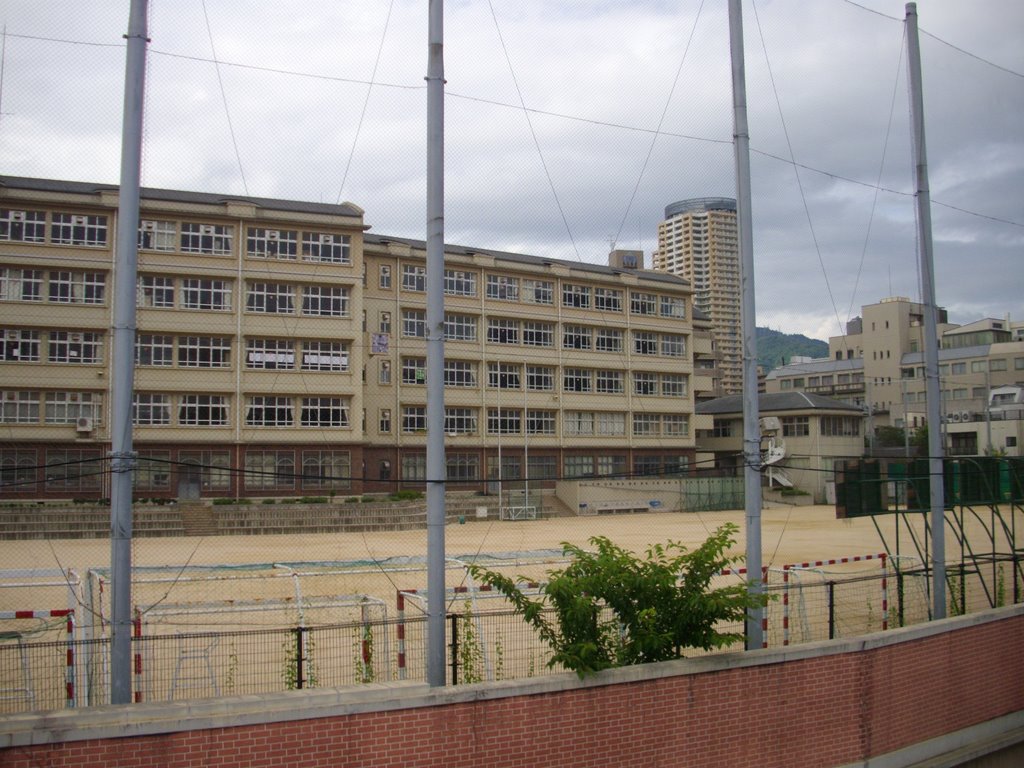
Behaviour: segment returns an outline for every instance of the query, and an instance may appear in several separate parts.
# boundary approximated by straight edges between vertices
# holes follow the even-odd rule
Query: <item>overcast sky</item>
[[[728,20],[725,0],[451,0],[445,4],[446,146],[446,242],[589,262],[605,262],[611,245],[652,253],[666,204],[692,197],[735,196]],[[375,234],[425,238],[427,0],[349,0],[326,3],[260,0],[151,0],[142,181],[145,186],[358,204]],[[752,177],[758,325],[826,339],[866,305],[895,294],[920,300],[903,0],[757,0],[743,3]],[[922,0],[918,3],[938,302],[960,324],[988,316],[1024,320],[1024,7],[1018,0]],[[110,183],[118,182],[128,0],[5,0],[0,128],[0,173]]]

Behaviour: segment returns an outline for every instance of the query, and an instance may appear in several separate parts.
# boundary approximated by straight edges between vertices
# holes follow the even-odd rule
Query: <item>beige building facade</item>
[[[145,189],[141,195],[133,410],[136,496],[180,498],[348,494],[424,487],[426,433],[425,244],[419,241],[370,234],[360,207]],[[704,335],[695,342],[691,289],[687,281],[612,258],[612,267],[468,248],[445,248],[445,423],[449,487],[479,489],[497,480],[529,479],[550,484],[561,477],[679,473],[693,462],[695,392],[708,389],[711,377],[694,370],[694,355],[705,354]],[[117,189],[108,185],[0,177],[0,322],[4,343],[0,366],[0,496],[10,498],[108,495],[109,418]]]

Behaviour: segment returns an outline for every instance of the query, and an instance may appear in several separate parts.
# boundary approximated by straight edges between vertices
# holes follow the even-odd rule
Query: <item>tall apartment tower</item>
[[[740,268],[736,200],[729,198],[697,198],[672,203],[665,208],[665,220],[658,226],[658,247],[653,256],[653,268],[682,277],[692,283],[694,307],[703,312],[710,321],[713,347],[720,366],[722,394],[736,394],[742,392],[742,353]]]

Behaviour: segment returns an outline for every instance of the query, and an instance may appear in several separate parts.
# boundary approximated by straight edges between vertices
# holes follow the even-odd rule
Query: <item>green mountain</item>
[[[813,339],[800,334],[787,334],[767,328],[756,327],[756,337],[759,363],[767,372],[789,362],[793,356],[802,356],[816,358],[826,357],[829,352],[828,342],[817,339]]]

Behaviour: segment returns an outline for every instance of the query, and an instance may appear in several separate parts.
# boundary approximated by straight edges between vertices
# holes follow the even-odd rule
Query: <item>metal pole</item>
[[[426,304],[427,344],[427,438],[426,453],[427,503],[427,566],[428,606],[426,671],[428,684],[437,687],[445,686],[446,629],[445,624],[445,529],[444,384],[444,310],[443,289],[444,267],[444,115],[443,0],[430,0],[427,84],[427,245]]]
[[[929,187],[926,154],[921,71],[916,4],[906,3],[906,16],[911,106],[915,152],[917,216],[922,296],[924,307],[926,398],[928,433],[928,442],[932,552],[933,618],[938,619],[946,617],[946,592],[943,463],[944,448],[942,443],[938,359],[937,314],[935,291]]]
[[[112,346],[110,423],[111,428],[111,594],[112,632],[111,657],[111,704],[126,704],[132,702],[131,604],[132,477],[134,462],[132,431],[132,405],[136,311],[138,236],[144,83],[147,36],[147,0],[131,0],[127,44],[119,202],[115,247],[114,278],[115,283]]]
[[[761,497],[759,408],[757,385],[757,369],[756,326],[749,151],[749,137],[747,124],[741,0],[729,0],[729,10],[734,116],[734,145],[736,170],[737,212],[740,254],[741,304],[741,323],[743,342],[743,374],[742,378],[745,499],[746,521],[746,564],[751,591],[762,593],[765,585],[758,579],[762,571],[761,558]],[[761,648],[763,644],[762,616],[764,608],[752,608],[747,611],[745,636],[747,649]]]

